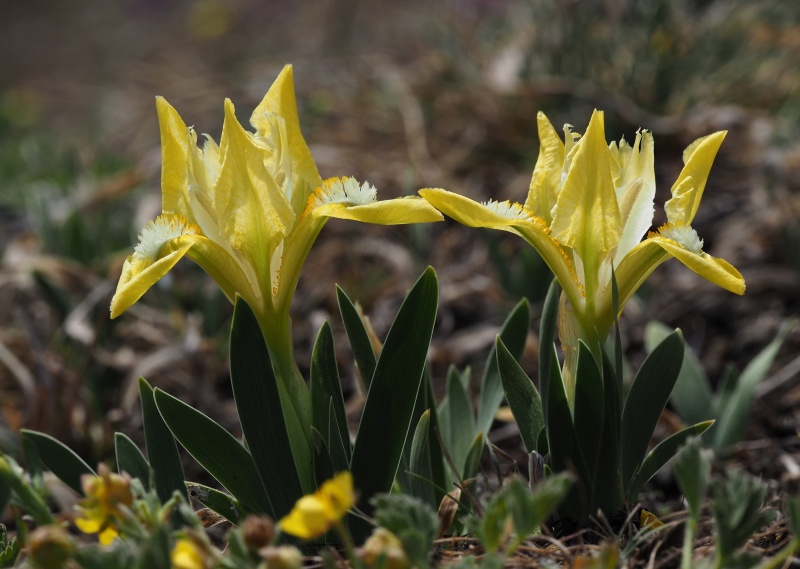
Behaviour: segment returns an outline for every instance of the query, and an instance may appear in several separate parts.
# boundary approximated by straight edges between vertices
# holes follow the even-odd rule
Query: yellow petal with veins
[[[322,215],[330,217],[384,225],[393,225],[443,221],[443,216],[424,199],[412,196],[387,200],[377,201],[368,204],[351,206],[340,203],[324,205],[314,210],[313,215]]]
[[[669,253],[657,245],[650,239],[646,239],[638,244],[626,255],[615,269],[615,276],[617,281],[619,298],[617,301],[621,310],[627,302],[655,269],[662,263],[670,258]],[[603,302],[598,304],[597,328],[603,333],[607,331],[614,321],[612,302],[610,285],[603,293]]]
[[[530,184],[527,198],[524,207],[550,224],[552,220],[552,210],[556,203],[557,196],[562,184],[562,170],[565,158],[565,147],[558,134],[544,113],[540,111],[537,116],[537,121],[540,146],[539,153]]]
[[[291,206],[265,168],[262,150],[252,141],[252,135],[244,130],[236,118],[234,107],[230,100],[225,101],[225,118],[221,143],[223,157],[218,181],[215,189],[214,204],[221,235],[233,248],[241,251],[261,280],[261,290],[271,290],[270,273],[270,261],[275,250],[294,224],[295,216]]]
[[[685,165],[676,181],[672,187],[672,198],[666,202],[665,207],[668,221],[673,224],[681,222],[690,226],[697,212],[714,159],[727,133],[726,131],[720,131],[697,140],[688,147],[684,153]]]
[[[617,193],[621,220],[623,228],[614,259],[615,264],[619,264],[622,259],[647,233],[652,224],[654,209],[653,205],[656,189],[654,166],[654,144],[652,133],[645,131],[637,133],[633,147],[624,144],[624,151],[620,154],[622,170],[620,178],[617,182]]]
[[[295,96],[292,65],[286,65],[261,102],[251,115],[250,122],[259,136],[270,137],[271,129],[267,114],[274,113],[284,118],[292,164],[293,191],[291,201],[295,214],[299,216],[305,207],[307,198],[317,187],[321,186],[322,181],[307,145],[301,133]]]
[[[161,184],[162,188],[162,212],[175,213],[182,215],[192,221],[188,200],[188,189],[189,185],[187,165],[189,153],[189,129],[175,109],[162,97],[157,97],[156,102],[161,136],[162,162]]]
[[[184,240],[181,246],[151,263],[147,263],[138,259],[133,255],[126,259],[116,290],[111,302],[111,319],[116,318],[142,297],[145,292],[169,272],[194,244],[184,238],[178,238]]]
[[[552,236],[565,246],[575,249],[589,270],[596,271],[600,260],[619,243],[622,228],[617,200],[611,172],[611,152],[604,137],[603,112],[595,111],[585,134],[579,143],[557,201],[551,226]]]

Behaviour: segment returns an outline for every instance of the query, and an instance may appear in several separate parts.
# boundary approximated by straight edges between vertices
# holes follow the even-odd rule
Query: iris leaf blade
[[[141,404],[146,448],[149,465],[153,470],[157,494],[163,503],[169,500],[175,491],[185,493],[185,478],[180,456],[175,438],[163,419],[156,405],[154,397],[154,390],[144,378],[139,378],[138,386]]]
[[[369,515],[372,510],[368,500],[377,493],[389,491],[396,475],[422,379],[436,315],[438,300],[438,285],[435,273],[430,266],[422,275],[406,297],[389,331],[369,389],[352,456],[351,469],[355,483],[362,493],[359,505]],[[359,534],[369,531],[365,524],[357,530]],[[393,426],[387,434],[386,424]]]
[[[165,422],[175,437],[194,459],[210,473],[215,479],[251,512],[272,513],[273,509],[251,455],[228,431],[204,414],[156,387],[154,394],[155,403]]]

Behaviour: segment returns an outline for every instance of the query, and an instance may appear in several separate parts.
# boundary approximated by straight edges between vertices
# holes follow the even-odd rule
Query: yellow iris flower
[[[195,133],[163,98],[156,99],[162,140],[162,214],[143,229],[134,253],[127,258],[110,308],[113,319],[129,308],[185,255],[211,275],[232,302],[237,294],[244,298],[257,316],[281,376],[292,376],[292,350],[289,308],[303,262],[327,219],[332,217],[389,225],[442,220],[441,214],[418,196],[376,202],[376,188],[348,177],[322,180],[300,130],[291,67],[285,67],[249,119],[256,132],[246,131],[237,120],[231,100],[225,101],[225,118],[219,146],[208,136],[201,151]]]
[[[562,306],[571,315],[566,321],[562,315],[559,328],[563,343],[577,347],[577,338],[569,342],[570,327],[577,328],[576,335],[594,344],[606,336],[615,319],[611,287],[612,267],[618,283],[620,310],[657,266],[671,257],[676,258],[702,277],[732,292],[743,295],[746,285],[740,273],[730,264],[703,251],[703,242],[691,226],[698,209],[713,161],[726,133],[718,132],[695,141],[684,152],[684,168],[672,188],[672,198],[664,204],[668,223],[648,234],[653,221],[655,182],[652,133],[639,131],[632,146],[625,142],[606,144],[603,113],[595,110],[583,138],[566,126],[564,143],[543,113],[538,114],[540,150],[525,204],[492,201],[481,203],[441,189],[420,189],[420,194],[442,212],[468,226],[504,230],[520,236],[535,248],[555,275],[563,289]]]
[[[119,510],[120,506],[130,507],[133,502],[130,479],[125,475],[120,475],[110,472],[108,468],[101,464],[98,476],[86,474],[82,476],[81,483],[86,499],[79,504],[81,516],[74,521],[80,531],[87,534],[97,534],[101,545],[109,545],[119,534],[115,520],[120,514]]]
[[[314,494],[306,495],[297,501],[292,511],[280,520],[281,531],[303,539],[313,539],[324,534],[337,524],[354,504],[356,500],[351,472],[345,471],[326,481]]]

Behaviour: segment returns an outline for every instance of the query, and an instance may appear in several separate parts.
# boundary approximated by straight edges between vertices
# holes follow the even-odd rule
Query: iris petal
[[[162,208],[163,212],[177,213],[192,221],[188,198],[188,190],[189,184],[188,175],[189,129],[175,109],[163,97],[157,97],[156,102],[161,136],[162,164],[161,182],[162,190]]]
[[[681,222],[690,226],[698,210],[712,165],[718,151],[727,133],[726,131],[720,131],[697,140],[688,147],[684,153],[685,165],[672,188],[672,198],[666,202],[665,207],[667,218],[670,223],[677,223]]]
[[[407,197],[378,201],[368,204],[353,206],[348,206],[344,204],[328,204],[317,209],[316,215],[324,215],[330,217],[384,225],[391,225],[442,221],[442,215],[425,200],[417,197]]]
[[[705,253],[695,254],[676,242],[663,237],[653,237],[647,241],[652,241],[699,275],[709,281],[729,291],[740,295],[744,294],[746,286],[743,277],[732,265],[723,259],[717,258]]]
[[[562,184],[562,169],[565,158],[565,147],[558,134],[543,112],[538,112],[537,121],[540,144],[540,149],[530,184],[527,198],[525,204],[525,208],[542,218],[549,225],[552,221],[552,211],[556,203],[557,196]]]
[[[141,298],[144,293],[172,269],[177,263],[188,251],[194,243],[187,236],[179,238],[173,241],[184,240],[183,244],[154,262],[148,263],[137,258],[133,255],[126,260],[123,266],[123,270],[114,295],[111,302],[111,318],[116,318]]]
[[[269,113],[279,114],[285,121],[289,150],[292,158],[293,192],[291,199],[292,206],[295,213],[298,217],[305,207],[307,198],[317,187],[321,186],[322,181],[307,145],[302,135],[300,128],[294,89],[293,70],[291,65],[286,65],[281,72],[261,102],[253,112],[250,121],[259,136],[269,137],[271,128],[267,117]]]
[[[605,140],[602,112],[595,111],[584,136],[579,142],[565,181],[558,198],[551,227],[552,234],[560,243],[575,250],[581,257],[585,265],[593,270],[597,269],[599,260],[619,243],[622,230],[621,220],[611,173],[611,152]],[[597,258],[598,264],[592,261]]]

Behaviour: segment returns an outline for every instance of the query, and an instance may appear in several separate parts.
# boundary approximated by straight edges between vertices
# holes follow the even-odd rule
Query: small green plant
[[[669,401],[683,420],[690,424],[706,420],[715,420],[715,424],[703,435],[717,454],[723,454],[734,444],[742,440],[747,423],[747,419],[757,386],[767,374],[783,342],[795,324],[793,320],[783,326],[777,335],[750,363],[739,376],[733,367],[728,368],[718,390],[714,394],[709,380],[697,356],[689,346],[685,348],[681,370]],[[645,344],[650,353],[670,334],[669,328],[657,322],[650,322],[645,330]]]
[[[754,533],[773,520],[776,512],[764,509],[764,503],[767,491],[765,483],[738,469],[733,469],[724,477],[712,479],[711,472],[712,450],[703,449],[699,439],[693,439],[679,454],[674,463],[675,473],[688,505],[689,513],[684,536],[681,569],[689,569],[700,567],[718,569],[731,567],[768,569],[781,566],[800,546],[797,531],[800,527],[800,501],[796,498],[788,499],[786,504],[790,526],[794,536],[789,544],[771,558],[759,563],[759,558],[740,550]],[[699,562],[694,558],[696,529],[700,520],[706,495],[710,486],[713,498],[711,505],[715,526],[715,548],[712,556]]]
[[[15,537],[9,537],[6,527],[2,524],[0,524],[0,567],[4,568],[13,567],[20,552],[20,545],[19,540]]]
[[[426,569],[430,567],[429,559],[439,526],[439,521],[434,510],[423,501],[412,496],[401,494],[384,494],[373,497],[373,505],[375,509],[375,522],[379,528],[384,528],[398,539],[410,566],[420,569]]]
[[[540,528],[547,520],[566,496],[572,485],[572,476],[564,473],[547,477],[532,490],[518,478],[513,478],[490,499],[481,517],[471,519],[469,526],[488,554],[493,555],[501,553],[506,557],[512,555],[525,539],[534,534],[540,532]]]

